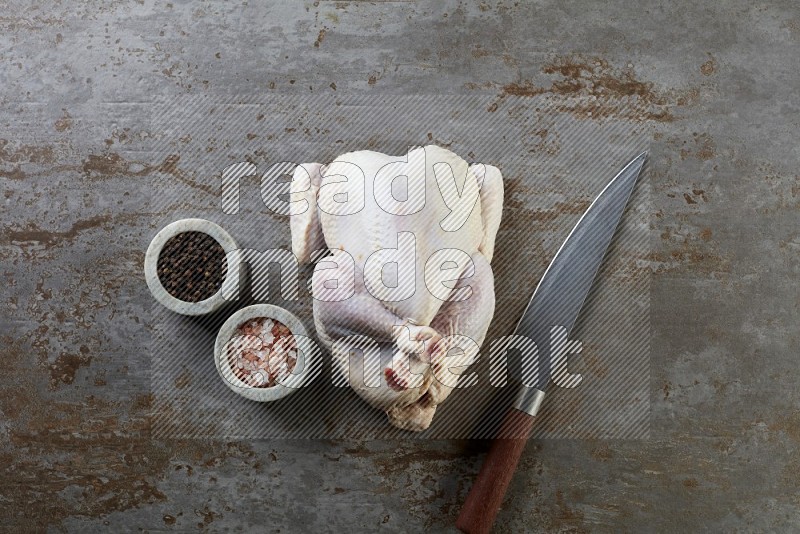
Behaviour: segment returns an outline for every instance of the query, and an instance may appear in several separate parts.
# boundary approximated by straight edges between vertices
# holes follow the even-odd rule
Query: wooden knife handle
[[[490,532],[497,513],[501,505],[508,486],[513,476],[536,417],[516,409],[512,409],[506,414],[499,432],[494,441],[462,508],[456,523],[457,528],[466,534],[486,534]]]

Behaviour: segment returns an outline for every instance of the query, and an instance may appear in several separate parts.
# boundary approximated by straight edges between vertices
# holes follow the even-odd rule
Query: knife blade
[[[614,234],[647,157],[647,152],[643,152],[628,163],[601,192],[578,221],[552,260],[538,284],[514,332],[533,341],[538,349],[538,366],[522,370],[522,386],[512,407],[506,415],[458,518],[456,527],[468,534],[489,533],[544,398],[546,389],[551,377],[550,339],[552,327],[558,327],[569,336]]]

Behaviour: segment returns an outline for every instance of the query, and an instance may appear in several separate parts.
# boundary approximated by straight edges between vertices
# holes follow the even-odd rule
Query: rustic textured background
[[[798,252],[798,57],[800,53],[800,10],[792,3],[727,2],[717,7],[679,2],[668,8],[625,1],[606,6],[539,2],[320,2],[261,7],[254,2],[38,2],[4,1],[0,15],[0,178],[5,208],[0,245],[4,279],[0,395],[0,527],[12,530],[173,530],[218,529],[404,531],[450,529],[488,443],[456,441],[176,441],[152,439],[148,315],[152,303],[142,291],[142,256],[160,215],[149,211],[153,180],[188,178],[174,159],[152,161],[151,101],[188,95],[227,96],[342,92],[346,94],[481,93],[497,96],[486,113],[507,113],[509,98],[545,97],[563,104],[563,112],[585,121],[627,120],[651,139],[649,174],[652,202],[650,439],[646,441],[531,441],[498,520],[498,531],[627,531],[705,528],[714,530],[787,531],[800,529],[799,465],[800,395],[797,384]],[[531,144],[543,154],[564,149],[557,131],[530,133]],[[523,193],[513,181],[506,193]]]

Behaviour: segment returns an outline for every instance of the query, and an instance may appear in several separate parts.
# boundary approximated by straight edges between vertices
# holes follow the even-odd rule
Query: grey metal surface
[[[650,440],[531,440],[496,524],[500,532],[590,532],[695,530],[792,531],[800,528],[797,482],[800,472],[800,393],[797,378],[800,236],[797,68],[800,51],[800,11],[794,2],[700,4],[519,2],[309,2],[299,3],[95,2],[43,3],[9,0],[0,15],[0,175],[5,206],[0,253],[4,276],[0,397],[0,525],[6,530],[247,530],[257,526],[265,531],[449,531],[488,445],[479,441],[169,441],[150,438],[150,359],[146,348],[151,335],[142,325],[152,303],[141,291],[143,255],[160,214],[147,212],[154,182],[185,179],[175,161],[150,161],[142,149],[155,135],[140,108],[155,97],[365,91],[375,94],[487,91],[497,97],[486,113],[511,113],[504,96],[548,98],[563,114],[528,123],[524,148],[541,160],[564,157],[576,140],[562,139],[558,120],[581,121],[591,127],[619,120],[650,139],[651,254],[639,264],[651,274]],[[526,218],[541,246],[535,252],[540,274],[558,243],[547,224],[571,225],[577,216],[556,203],[590,194],[579,189],[546,191],[526,190],[525,176],[509,176],[506,193],[513,217]],[[305,117],[290,126],[301,147]],[[564,408],[552,394],[542,412]],[[203,187],[186,186],[202,198]]]

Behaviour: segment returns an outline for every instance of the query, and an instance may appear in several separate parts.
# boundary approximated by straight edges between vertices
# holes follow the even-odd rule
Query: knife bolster
[[[532,416],[536,416],[542,404],[545,394],[543,391],[532,387],[522,387],[514,403],[514,408],[515,408]]]

